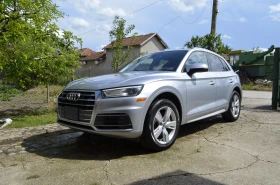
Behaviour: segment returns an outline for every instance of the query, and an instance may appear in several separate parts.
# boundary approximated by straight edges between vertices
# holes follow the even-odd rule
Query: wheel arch
[[[140,127],[140,132],[142,132],[144,127],[147,114],[150,108],[156,100],[160,99],[161,98],[165,98],[173,102],[174,104],[178,110],[180,118],[180,123],[181,125],[184,120],[184,113],[186,108],[184,104],[181,102],[185,102],[185,97],[181,95],[186,94],[184,88],[179,88],[183,86],[182,85],[181,83],[169,84],[171,83],[160,84],[156,84],[152,83],[154,84],[148,84],[145,88],[149,89],[148,94],[150,94],[145,104],[145,107],[142,114],[141,126]],[[150,90],[152,89],[157,89],[155,90]]]
[[[241,101],[242,99],[242,91],[240,87],[237,86],[233,88],[233,91],[237,91],[239,93]]]
[[[230,102],[230,101],[233,91],[237,91],[239,93],[240,97],[240,101],[242,102],[242,88],[238,85],[234,85],[236,86],[232,87],[232,91],[231,89],[229,96],[228,97],[228,102]],[[229,104],[228,104],[226,108],[226,111],[229,107]]]
[[[178,96],[171,92],[163,92],[161,93],[154,98],[150,104],[148,109],[147,111],[148,111],[153,103],[160,99],[167,99],[171,101],[176,107],[179,113],[180,118],[180,122],[182,122],[182,113],[183,111],[181,103],[178,97]],[[147,116],[147,112],[146,111],[146,113]]]

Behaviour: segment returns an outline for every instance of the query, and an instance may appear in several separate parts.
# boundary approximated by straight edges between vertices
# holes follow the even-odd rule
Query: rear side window
[[[223,59],[219,58],[222,63],[224,66],[225,70],[223,71],[230,71],[230,68],[229,67]]]
[[[208,53],[207,52],[207,56],[209,63],[211,67],[211,71],[218,72],[224,71],[228,71],[228,70],[222,62],[219,57],[216,56],[212,54]]]

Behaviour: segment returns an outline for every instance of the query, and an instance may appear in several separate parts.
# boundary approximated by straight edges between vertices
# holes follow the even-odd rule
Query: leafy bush
[[[3,101],[8,101],[12,100],[9,98],[13,97],[18,94],[22,93],[22,91],[15,88],[15,87],[8,85],[0,85],[0,100]]]

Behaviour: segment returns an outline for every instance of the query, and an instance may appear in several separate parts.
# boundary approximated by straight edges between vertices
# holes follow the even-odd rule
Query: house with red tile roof
[[[79,60],[81,61],[81,68],[76,71],[75,75],[80,76],[95,76],[112,73],[112,69],[111,69],[113,57],[112,48],[113,43],[109,43],[111,44],[106,45],[101,52],[96,52],[88,48],[84,48],[80,51],[82,52]],[[154,33],[144,35],[140,35],[133,38],[131,37],[126,38],[123,40],[124,52],[126,51],[128,46],[133,46],[129,57],[126,62],[130,62],[144,53],[150,53],[160,51],[168,48],[167,44],[166,44],[158,34]]]
[[[162,45],[166,50],[168,48],[167,44],[163,41],[159,35],[155,33],[151,33],[149,34],[136,36],[135,38],[129,37],[124,39],[123,42],[123,46],[126,47],[130,45],[134,47],[137,46],[141,46],[143,47],[148,44],[146,43],[150,41],[159,42],[153,44],[158,44]],[[110,43],[110,44],[104,47],[104,49],[109,49],[111,48],[113,43]],[[142,48],[143,50],[148,49],[153,49],[151,48]]]

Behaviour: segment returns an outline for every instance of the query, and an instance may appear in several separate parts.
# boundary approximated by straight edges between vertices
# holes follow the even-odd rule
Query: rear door
[[[225,62],[222,58],[216,55],[211,53],[207,53],[207,58],[210,65],[210,70],[214,73],[216,82],[216,90],[217,88],[216,95],[216,103],[217,111],[221,110],[226,108],[229,102],[229,98],[231,94],[233,84],[235,83],[236,78],[234,78],[233,73]]]

